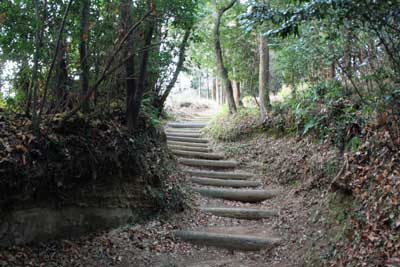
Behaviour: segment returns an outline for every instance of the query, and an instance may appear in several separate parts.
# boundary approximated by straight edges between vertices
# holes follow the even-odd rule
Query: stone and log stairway
[[[210,117],[202,116],[197,116],[184,122],[172,122],[167,125],[166,130],[168,145],[172,153],[176,155],[181,166],[190,176],[189,182],[192,184],[193,190],[205,198],[223,200],[221,204],[210,206],[200,206],[199,211],[219,217],[225,217],[246,220],[263,220],[279,214],[275,211],[251,207],[237,207],[236,202],[256,204],[275,197],[279,192],[262,188],[263,184],[261,180],[256,180],[253,174],[238,170],[239,162],[227,159],[223,153],[213,151],[207,138],[202,134],[202,130],[206,125]],[[272,247],[280,243],[280,239],[270,234],[262,234],[266,232],[262,227],[249,229],[242,227],[233,227],[225,225],[219,227],[204,229],[191,229],[175,232],[176,237],[184,241],[207,246],[220,247],[233,250],[255,251]]]

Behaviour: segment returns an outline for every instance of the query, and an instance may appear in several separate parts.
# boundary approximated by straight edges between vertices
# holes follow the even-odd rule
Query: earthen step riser
[[[224,172],[204,171],[191,170],[185,171],[192,176],[203,177],[221,179],[240,180],[244,180],[249,179],[253,177],[253,175],[248,173],[242,173]]]
[[[241,208],[219,207],[204,207],[199,209],[201,210],[201,211],[215,215],[215,216],[232,218],[250,220],[258,220],[272,217],[277,215],[279,214],[275,211],[269,210],[251,209]]]
[[[278,194],[276,191],[264,190],[234,190],[224,189],[202,188],[195,189],[195,191],[206,197],[223,199],[233,201],[245,202],[250,203],[258,203],[274,197]]]
[[[179,162],[182,164],[189,166],[197,167],[212,168],[234,168],[238,166],[238,163],[234,161],[213,160],[190,159],[179,159]]]
[[[261,183],[256,181],[240,180],[228,180],[222,179],[202,178],[197,178],[193,177],[189,179],[191,180],[190,181],[197,184],[209,186],[232,187],[238,188],[247,187],[258,187],[262,185]]]
[[[167,135],[167,140],[170,141],[184,142],[193,143],[208,143],[208,139],[198,138],[183,137],[173,136]]]
[[[210,159],[219,160],[224,159],[224,155],[220,153],[210,153],[196,152],[188,151],[176,150],[172,150],[172,153],[178,156],[182,157],[191,158]]]
[[[180,129],[182,128],[165,128],[166,132],[170,132],[185,133],[202,133],[202,130],[197,128],[187,128],[189,129],[184,128]]]
[[[212,152],[212,149],[208,148],[198,147],[185,146],[169,145],[168,147],[172,150],[186,151],[191,152],[204,152],[202,153]]]
[[[168,127],[175,128],[203,128],[208,124],[206,123],[181,123],[178,122],[174,123],[168,123]]]
[[[166,134],[168,138],[169,136],[176,137],[182,137],[197,138],[201,138],[202,136],[201,134],[197,133],[181,133],[171,132],[167,132]]]
[[[255,251],[274,246],[279,244],[280,240],[275,238],[270,238],[270,239],[244,235],[235,235],[215,233],[204,232],[190,231],[175,231],[175,236],[185,241],[197,244],[216,247],[219,247],[236,250]]]
[[[171,141],[167,140],[168,145],[175,145],[182,146],[195,147],[199,147],[208,148],[209,146],[208,144],[204,143],[195,143],[185,142]]]

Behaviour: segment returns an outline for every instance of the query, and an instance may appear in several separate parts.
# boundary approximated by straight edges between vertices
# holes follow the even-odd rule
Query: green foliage
[[[344,98],[345,92],[344,88],[337,82],[325,82],[308,88],[298,93],[295,97],[291,97],[280,103],[274,108],[287,113],[290,121],[292,121],[292,126],[288,128],[288,132],[293,132],[299,135],[312,135],[321,140],[329,139],[334,144],[343,149],[346,144],[351,140],[355,144],[353,138],[360,134],[361,130],[365,124],[367,119],[367,111],[363,110],[360,105],[349,101]],[[289,116],[293,116],[292,120]]]
[[[251,134],[255,131],[260,128],[261,123],[259,119],[259,111],[256,107],[243,108],[239,108],[237,113],[233,115],[229,113],[228,107],[225,105],[221,110],[214,118],[206,130],[206,133],[214,139],[219,140],[224,140],[233,141],[245,135]]]
[[[161,123],[159,116],[159,109],[158,109],[153,105],[154,99],[154,97],[150,96],[145,96],[142,101],[142,112],[148,116],[149,116],[151,122],[154,126],[162,124]]]

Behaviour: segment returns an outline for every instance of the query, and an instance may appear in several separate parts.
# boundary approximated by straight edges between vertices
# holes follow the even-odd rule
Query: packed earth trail
[[[255,174],[240,170],[240,162],[226,158],[224,154],[213,149],[210,141],[202,133],[202,129],[207,126],[207,121],[212,118],[208,115],[194,115],[193,117],[177,122],[171,122],[167,124],[166,133],[169,147],[172,153],[178,157],[178,161],[181,167],[189,176],[188,183],[190,183],[193,191],[199,193],[200,197],[196,204],[201,212],[212,216],[212,220],[208,222],[208,226],[175,231],[174,234],[177,239],[205,247],[210,250],[216,249],[230,251],[232,255],[203,261],[196,261],[191,264],[187,262],[177,266],[249,266],[250,262],[246,263],[233,255],[237,251],[245,256],[246,251],[251,251],[255,254],[261,251],[267,251],[279,245],[281,239],[271,228],[262,223],[280,214],[277,210],[267,209],[259,205],[264,201],[272,201],[281,192],[273,189],[264,188],[264,184]],[[265,262],[250,263],[254,266],[264,266]]]
[[[224,142],[219,143],[207,138],[205,127],[212,115],[200,115],[193,113],[179,114],[176,122],[168,122],[165,129],[169,151],[176,156],[178,167],[170,177],[181,184],[181,192],[185,192],[188,206],[183,212],[171,212],[130,224],[111,230],[85,235],[78,238],[71,238],[29,245],[11,247],[0,251],[0,266],[25,266],[76,267],[99,266],[140,267],[243,267],[251,266],[260,267],[279,267],[322,266],[318,264],[309,266],[306,261],[318,254],[319,247],[324,248],[324,236],[328,225],[322,212],[327,208],[319,204],[320,193],[302,194],[296,186],[279,184],[276,179],[300,168],[304,162],[293,160],[294,151],[303,144],[296,144],[296,140],[270,138],[266,136],[258,138],[251,137],[230,143]],[[281,164],[286,160],[290,168]],[[237,153],[229,152],[236,149]]]

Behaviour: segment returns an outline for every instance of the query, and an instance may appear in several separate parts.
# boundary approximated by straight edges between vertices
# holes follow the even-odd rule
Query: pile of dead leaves
[[[332,262],[332,266],[400,266],[400,135],[399,118],[394,116],[379,125],[371,125],[366,128],[366,135],[364,144],[359,151],[349,157],[348,169],[341,179],[348,183],[357,202],[358,209],[350,211],[349,226],[346,240],[342,240],[336,244],[337,258]]]

